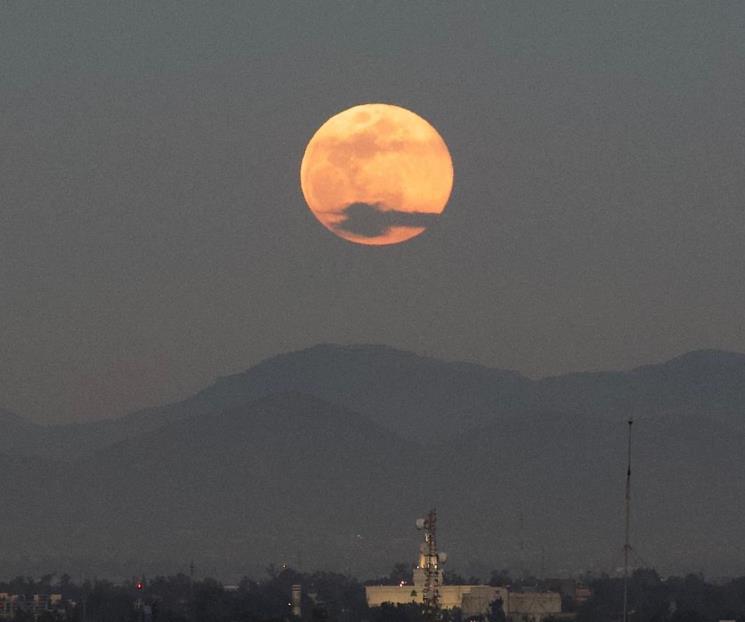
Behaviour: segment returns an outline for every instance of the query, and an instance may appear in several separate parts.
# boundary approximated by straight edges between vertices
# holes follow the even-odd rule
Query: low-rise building
[[[417,526],[425,531],[424,541],[420,546],[419,560],[413,574],[413,584],[366,586],[366,598],[369,607],[379,607],[386,603],[394,604],[430,604],[435,601],[441,609],[450,609],[459,608],[465,618],[489,613],[494,602],[501,601],[502,609],[510,622],[539,622],[551,616],[561,613],[561,595],[557,592],[540,592],[534,591],[512,592],[508,588],[484,585],[443,585],[442,565],[446,557],[436,550],[433,527],[435,520],[433,511],[427,518],[417,521]]]
[[[63,601],[62,594],[57,593],[28,595],[22,594],[0,593],[0,619],[5,620],[13,620],[19,612],[32,614],[36,619],[44,612],[52,612],[63,618],[66,614],[65,602]]]

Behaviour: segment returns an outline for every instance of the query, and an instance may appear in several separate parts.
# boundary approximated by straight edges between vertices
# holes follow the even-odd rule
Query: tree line
[[[61,593],[65,604],[63,612],[45,612],[35,618],[39,622],[165,622],[422,622],[432,619],[432,614],[418,605],[367,607],[363,583],[352,577],[332,572],[302,573],[291,568],[270,568],[262,579],[243,578],[236,586],[227,586],[212,578],[193,580],[185,574],[147,578],[139,577],[117,584],[105,580],[74,582],[66,574],[56,579],[51,574],[37,579],[21,577],[0,583],[0,593],[27,594]],[[718,583],[707,582],[701,575],[662,578],[652,569],[635,570],[629,580],[629,622],[716,622],[723,619],[745,622],[745,576]],[[563,620],[572,615],[578,622],[622,622],[623,579],[607,576],[587,577],[582,581],[591,588],[591,598],[579,604],[565,597]],[[514,590],[545,589],[545,583],[538,579],[512,580],[506,571],[494,571],[486,583],[506,586]],[[410,571],[405,564],[397,564],[388,576],[370,580],[367,584],[396,583],[410,580]],[[291,589],[296,583],[302,586],[300,619],[292,613]],[[497,603],[489,614],[481,617],[482,622],[504,622],[504,615]],[[437,618],[445,622],[466,622],[457,610],[440,613]],[[446,578],[446,583],[476,583],[479,579],[452,574]],[[31,622],[35,617],[27,612],[17,612],[16,622]]]

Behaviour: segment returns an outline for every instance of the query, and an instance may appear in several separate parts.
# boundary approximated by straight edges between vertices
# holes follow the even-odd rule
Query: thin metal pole
[[[195,619],[195,613],[194,592],[193,588],[194,576],[194,572],[195,568],[193,559],[192,559],[189,566],[189,599],[188,608],[189,606],[188,617],[191,622]]]
[[[631,479],[631,435],[633,419],[628,419],[628,441],[627,464],[625,499],[625,533],[624,556],[624,581],[623,604],[623,622],[628,622],[628,589],[629,567],[629,555],[631,547],[630,542],[630,511],[631,491],[630,487]]]

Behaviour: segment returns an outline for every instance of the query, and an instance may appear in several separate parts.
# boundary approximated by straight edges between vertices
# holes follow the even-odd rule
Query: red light
[[[144,589],[144,583],[140,581],[139,581],[137,582],[136,582],[135,586],[138,591]]]

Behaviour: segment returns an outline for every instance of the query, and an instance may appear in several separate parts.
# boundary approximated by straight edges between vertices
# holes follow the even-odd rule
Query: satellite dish
[[[438,563],[443,564],[447,561],[448,557],[447,553],[442,552],[438,554]]]
[[[418,518],[416,521],[416,525],[417,529],[421,530],[424,529],[425,523],[425,519],[423,518]]]

